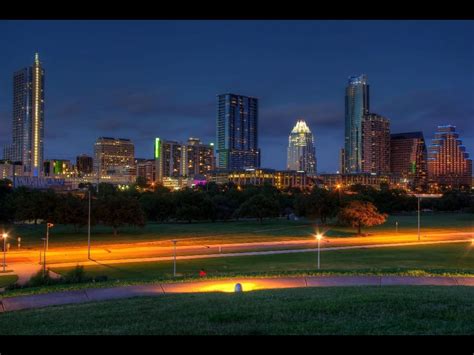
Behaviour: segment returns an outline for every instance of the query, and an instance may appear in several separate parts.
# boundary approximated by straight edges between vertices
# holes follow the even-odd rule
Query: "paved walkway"
[[[379,286],[404,285],[461,286],[474,286],[474,277],[418,277],[396,276],[310,276],[306,277],[264,278],[234,278],[230,279],[172,283],[137,285],[106,288],[87,289],[74,291],[57,292],[44,294],[2,298],[0,305],[0,312],[4,312],[59,305],[83,303],[87,302],[129,298],[140,296],[155,296],[176,293],[205,292],[233,292],[237,283],[241,284],[244,292],[253,290],[272,289],[314,287],[353,286]]]

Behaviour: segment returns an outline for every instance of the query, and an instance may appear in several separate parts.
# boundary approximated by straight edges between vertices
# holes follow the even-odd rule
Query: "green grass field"
[[[438,272],[474,274],[474,245],[468,242],[439,245],[393,247],[332,251],[321,252],[321,263],[322,271],[363,272],[404,272],[416,270],[428,272],[434,270]],[[205,269],[209,276],[232,275],[245,275],[254,273],[281,274],[303,271],[315,271],[317,263],[316,252],[270,255],[229,257],[195,260],[177,260],[177,272],[184,277],[196,276],[201,268]],[[92,276],[107,275],[109,279],[120,280],[141,280],[146,281],[172,278],[173,262],[160,262],[133,263],[90,266],[85,267],[86,273]],[[53,271],[63,274],[73,268],[59,268],[52,267]]]
[[[315,231],[316,224],[312,221],[302,220],[297,221],[277,220],[268,220],[261,224],[255,221],[178,224],[148,224],[143,228],[125,227],[120,229],[119,235],[114,237],[110,228],[103,226],[93,226],[92,231],[92,241],[95,246],[103,244],[136,242],[145,241],[164,241],[166,246],[172,238],[186,239],[188,243],[201,243],[244,242],[311,238]],[[423,233],[435,232],[441,229],[452,231],[474,231],[474,215],[457,213],[425,213],[422,217],[422,223]],[[22,248],[36,248],[42,246],[41,238],[45,236],[45,225],[16,225],[10,230],[12,249],[16,250],[16,239],[19,235],[22,239]],[[50,247],[61,246],[81,245],[87,243],[87,231],[85,227],[78,232],[71,226],[58,225],[50,230]],[[379,233],[395,232],[395,222],[399,222],[399,231],[416,233],[417,219],[416,215],[401,215],[399,216],[390,216],[384,225],[365,229],[365,233]],[[328,227],[327,235],[332,237],[337,236],[343,237],[356,235],[354,229],[342,227]]]
[[[392,286],[388,287],[352,287],[293,289],[256,291],[239,294],[230,293],[186,294],[165,295],[154,297],[144,297],[76,305],[59,306],[33,310],[27,310],[0,314],[0,334],[5,335],[155,335],[260,335],[268,334],[334,335],[474,335],[474,288],[464,287],[446,287]]]
[[[0,275],[0,288],[1,288],[5,287],[16,282],[18,278],[16,275]]]

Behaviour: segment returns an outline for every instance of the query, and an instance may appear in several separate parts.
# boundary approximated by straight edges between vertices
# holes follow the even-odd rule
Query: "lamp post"
[[[46,250],[48,250],[49,242],[49,229],[53,227],[54,225],[53,223],[49,223],[48,221],[47,225],[46,236]]]
[[[177,240],[172,240],[172,241],[174,245],[174,261],[173,272],[173,276],[176,277],[176,246]]]
[[[319,232],[316,236],[316,238],[318,242],[318,261],[317,259],[318,271],[320,268],[320,242],[322,238],[322,236]]]
[[[4,241],[3,252],[3,272],[6,272],[6,242],[8,235],[5,233],[4,232],[2,236]]]
[[[413,196],[417,197],[418,201],[418,213],[417,217],[418,235],[418,241],[420,241],[421,218],[421,216],[420,203],[422,198],[439,198],[443,196],[442,194],[416,194]]]
[[[45,277],[46,273],[46,247],[47,239],[45,238],[41,238],[44,242],[43,260],[43,277]]]
[[[90,261],[91,257],[90,253],[91,241],[91,192],[89,187],[88,189],[88,258]]]

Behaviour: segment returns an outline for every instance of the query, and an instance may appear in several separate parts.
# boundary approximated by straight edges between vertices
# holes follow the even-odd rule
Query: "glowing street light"
[[[320,268],[320,242],[323,236],[321,235],[323,234],[317,233],[316,236],[316,238],[318,242],[318,271]]]
[[[4,232],[2,236],[4,241],[3,252],[3,272],[6,272],[6,241],[8,237],[9,236],[5,233]]]
[[[55,225],[52,223],[47,223],[46,238],[46,250],[48,250],[49,242],[49,229],[53,227]]]

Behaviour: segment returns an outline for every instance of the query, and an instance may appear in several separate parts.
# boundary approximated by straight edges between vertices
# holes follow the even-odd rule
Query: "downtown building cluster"
[[[3,159],[0,163],[0,178],[11,178],[16,186],[58,187],[69,190],[78,188],[80,183],[96,184],[106,182],[121,186],[127,186],[138,181],[153,186],[158,184],[174,189],[196,186],[211,181],[218,183],[232,182],[238,185],[256,185],[271,184],[280,189],[296,187],[305,189],[316,185],[332,188],[357,184],[379,186],[383,183],[413,191],[435,191],[441,188],[454,188],[469,189],[472,185],[472,162],[453,125],[439,126],[428,149],[422,132],[391,133],[389,119],[370,110],[370,93],[367,75],[350,77],[345,92],[345,140],[339,156],[340,168],[336,174],[318,174],[315,137],[304,119],[298,119],[289,134],[285,171],[261,167],[262,150],[259,145],[259,98],[230,93],[217,95],[215,124],[216,130],[216,142],[203,143],[199,138],[189,138],[185,143],[162,136],[154,138],[153,157],[148,159],[136,158],[134,143],[128,138],[99,137],[93,146],[93,154],[78,154],[74,163],[64,159],[44,159],[45,72],[39,59],[39,54],[35,54],[33,65],[13,73],[13,100],[12,143],[4,147]]]

